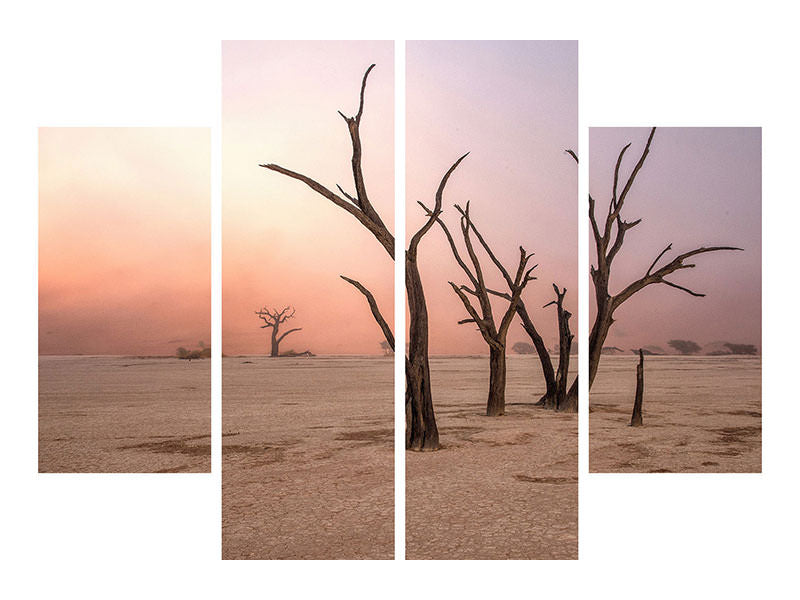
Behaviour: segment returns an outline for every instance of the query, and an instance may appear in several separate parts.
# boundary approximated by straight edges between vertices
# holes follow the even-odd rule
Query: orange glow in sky
[[[306,174],[335,192],[337,183],[353,194],[350,137],[338,110],[351,117],[357,110],[361,78],[370,63],[377,63],[369,78],[361,127],[364,173],[369,199],[386,224],[393,231],[394,191],[393,167],[394,75],[393,42],[237,42],[223,42],[223,182],[223,352],[227,354],[268,353],[268,332],[253,312],[259,308],[292,305],[297,312],[286,328],[302,327],[282,342],[281,350],[309,350],[318,354],[380,354],[383,336],[363,296],[338,276],[345,275],[359,281],[372,291],[387,321],[393,322],[393,261],[370,233],[349,214],[297,181],[259,167],[259,163],[273,163]]]
[[[210,138],[208,128],[41,128],[39,132],[39,354],[173,354],[178,346],[197,348],[199,340],[210,344]]]

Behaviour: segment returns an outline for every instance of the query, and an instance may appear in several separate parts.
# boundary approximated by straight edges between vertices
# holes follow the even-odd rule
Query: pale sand
[[[407,559],[576,559],[578,550],[577,415],[557,413],[532,406],[545,389],[538,360],[533,356],[508,356],[506,416],[491,418],[484,416],[488,381],[488,357],[453,358],[437,357],[431,360],[433,393],[442,450],[430,453],[407,452],[406,533]],[[572,356],[573,367],[577,366],[577,357]]]
[[[39,472],[210,472],[210,360],[185,361],[168,358],[162,359],[110,356],[41,356],[39,360]]]
[[[227,357],[223,359],[223,428],[222,557],[228,559],[393,559],[394,493],[394,456],[393,359],[385,357],[345,357],[271,358],[260,357]]]
[[[635,366],[639,358],[631,354],[627,356],[603,356],[590,397],[590,472],[761,472],[761,357],[713,357],[645,356],[645,379],[642,427],[629,427],[635,391]]]

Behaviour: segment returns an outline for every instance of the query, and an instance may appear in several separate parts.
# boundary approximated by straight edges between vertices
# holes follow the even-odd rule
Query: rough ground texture
[[[223,359],[223,468],[222,557],[228,559],[393,559],[394,456],[393,359],[381,357],[324,357],[300,358],[228,357]]]
[[[178,359],[107,356],[41,356],[39,360],[39,472],[210,472],[210,360],[183,361]]]
[[[538,361],[534,356],[509,356],[505,417],[485,417],[488,386],[488,357],[438,357],[431,360],[433,393],[442,450],[430,453],[406,452],[406,555],[408,559],[578,559],[577,415],[557,413],[531,406],[545,389]]]
[[[761,357],[645,356],[643,414],[643,427],[629,427],[634,398],[636,356],[603,356],[590,397],[590,472],[761,472]]]

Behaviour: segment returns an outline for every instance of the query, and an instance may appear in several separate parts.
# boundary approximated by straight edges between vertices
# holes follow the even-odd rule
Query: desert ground
[[[223,394],[222,555],[224,559],[392,559],[394,552],[394,434],[393,361],[392,357],[338,357],[278,358],[247,356],[223,358]]]
[[[761,472],[761,357],[705,356],[645,356],[643,427],[629,427],[635,391],[635,367],[639,357],[631,356],[603,356],[590,396],[590,472]]]
[[[174,358],[152,358],[109,356],[40,356],[39,364],[39,472],[210,472],[210,360],[185,361]]]
[[[577,415],[557,413],[532,406],[545,389],[538,360],[533,356],[508,356],[507,368],[506,415],[492,418],[484,416],[488,381],[488,357],[431,357],[431,381],[442,449],[429,453],[406,452],[406,558],[411,559],[578,559],[578,460]]]

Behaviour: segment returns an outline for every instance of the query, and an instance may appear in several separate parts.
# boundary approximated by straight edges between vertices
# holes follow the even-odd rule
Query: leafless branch
[[[382,315],[379,309],[373,294],[364,286],[359,282],[340,274],[341,278],[352,285],[365,296],[367,300],[374,318],[380,327],[387,342],[394,352],[395,344],[393,333],[390,327]]]

